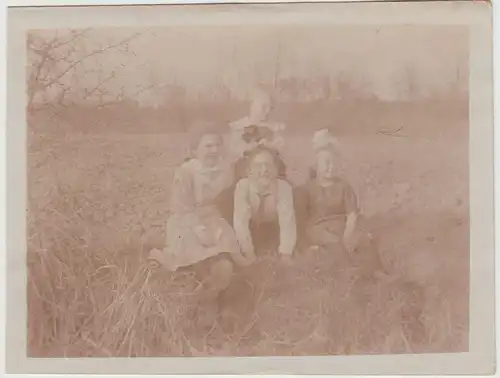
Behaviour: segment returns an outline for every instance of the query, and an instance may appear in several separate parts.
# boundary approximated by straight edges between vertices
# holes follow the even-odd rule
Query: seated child
[[[349,183],[337,175],[338,149],[336,140],[331,137],[327,131],[321,130],[314,135],[313,146],[316,158],[316,163],[311,175],[311,179],[304,185],[296,189],[297,218],[299,223],[301,243],[315,249],[321,248],[330,250],[337,255],[333,257],[349,264],[354,264],[360,268],[363,275],[380,275],[384,270],[382,263],[375,248],[370,234],[363,230],[363,218],[360,213],[356,195]]]
[[[369,279],[360,281],[367,284],[374,277],[389,288],[399,291],[404,298],[404,304],[401,309],[401,318],[404,324],[408,326],[413,338],[421,338],[425,333],[420,317],[424,306],[424,290],[419,284],[407,281],[404,277],[398,277],[388,273],[383,264],[371,234],[367,228],[366,221],[360,213],[356,195],[352,187],[336,173],[336,169],[339,156],[338,151],[338,144],[327,131],[323,130],[315,134],[314,142],[314,151],[316,155],[316,163],[309,181],[297,189],[295,195],[296,215],[301,243],[311,254],[321,250],[337,264],[344,264],[348,267],[354,267],[361,278]]]
[[[248,258],[256,254],[275,251],[286,260],[293,255],[296,243],[296,222],[292,186],[286,181],[278,178],[277,171],[278,156],[274,150],[264,147],[258,147],[252,151],[248,158],[248,177],[241,179],[236,186],[234,196],[234,229],[244,255]]]
[[[166,245],[163,250],[156,249],[151,251],[149,257],[151,261],[172,271],[180,269],[188,269],[194,271],[200,281],[216,296],[228,287],[233,274],[233,263],[240,265],[246,264],[233,229],[221,215],[214,203],[214,199],[225,188],[231,185],[232,179],[232,170],[222,159],[222,138],[215,129],[206,127],[193,139],[192,146],[194,157],[184,162],[175,172],[171,190],[170,213],[167,223],[167,236]]]

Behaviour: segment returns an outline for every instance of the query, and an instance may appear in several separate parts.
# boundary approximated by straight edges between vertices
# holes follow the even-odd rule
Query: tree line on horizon
[[[85,43],[89,29],[71,31],[64,36],[56,34],[50,37],[34,32],[28,33],[26,43],[28,59],[27,76],[27,102],[26,106],[29,117],[33,117],[40,112],[62,113],[77,109],[94,108],[146,109],[159,115],[167,113],[189,113],[191,108],[222,104],[244,107],[245,101],[235,95],[222,78],[215,78],[213,85],[202,92],[192,93],[181,83],[174,76],[169,84],[159,83],[152,71],[150,83],[138,85],[136,92],[131,93],[126,91],[124,87],[111,89],[108,85],[125,73],[125,67],[122,62],[112,69],[105,70],[102,65],[90,67],[85,63],[91,58],[98,61],[105,58],[109,54],[120,54],[125,59],[130,53],[130,43],[140,36],[140,33],[132,34],[120,40],[111,42],[89,50]],[[315,77],[305,78],[290,76],[284,78],[279,69],[279,60],[269,79],[256,78],[260,84],[267,87],[277,102],[292,103],[309,102],[322,103],[362,102],[375,104],[384,102],[373,91],[368,81],[344,71],[333,77],[319,74]],[[444,91],[427,93],[421,88],[414,67],[409,66],[395,78],[400,95],[396,102],[463,102],[468,100],[468,94],[461,84],[464,73],[457,68],[456,79]],[[98,79],[90,86],[81,79],[91,74]]]

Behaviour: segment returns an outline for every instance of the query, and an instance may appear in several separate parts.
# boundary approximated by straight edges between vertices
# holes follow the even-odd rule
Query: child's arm
[[[297,229],[295,209],[292,188],[286,181],[279,181],[279,201],[278,207],[280,230],[280,237],[279,254],[283,256],[287,256],[291,257],[295,248],[297,240]]]
[[[249,223],[251,216],[251,210],[250,205],[247,200],[247,189],[246,184],[247,182],[244,178],[237,183],[234,196],[234,213],[233,220],[235,233],[244,255],[248,259],[253,260],[255,257],[253,243],[249,227]]]
[[[352,212],[347,215],[346,227],[345,228],[344,234],[344,238],[347,238],[351,237],[354,233],[356,229],[358,215],[356,212]]]

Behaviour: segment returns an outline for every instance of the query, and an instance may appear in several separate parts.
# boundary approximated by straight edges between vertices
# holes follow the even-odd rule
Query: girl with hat
[[[298,208],[302,242],[316,249],[323,248],[336,250],[337,259],[346,259],[355,251],[361,247],[360,242],[366,248],[371,242],[369,234],[363,234],[360,228],[361,220],[357,196],[355,192],[348,182],[339,175],[337,169],[340,156],[338,142],[326,128],[315,133],[312,140],[313,150],[315,154],[315,166],[311,171],[310,180],[304,185],[296,189],[296,201]],[[384,271],[377,254],[373,252],[371,264],[374,271]]]
[[[300,233],[301,247],[314,256],[324,257],[340,271],[350,271],[360,288],[359,294],[378,281],[391,290],[399,291],[404,299],[404,304],[401,310],[401,320],[410,328],[411,338],[421,338],[426,333],[419,318],[424,306],[423,291],[419,285],[387,272],[376,247],[375,238],[369,231],[366,220],[361,213],[356,193],[346,180],[337,173],[338,161],[340,157],[338,141],[332,137],[328,130],[321,130],[315,133],[312,143],[315,156],[315,165],[308,183],[296,189],[296,216]],[[351,295],[356,296],[354,290]]]

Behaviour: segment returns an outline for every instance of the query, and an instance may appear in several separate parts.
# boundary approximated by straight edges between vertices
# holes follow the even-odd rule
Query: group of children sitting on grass
[[[295,255],[324,252],[338,263],[356,267],[363,278],[386,280],[389,276],[374,245],[372,236],[365,226],[355,192],[348,182],[338,175],[339,144],[327,129],[315,132],[310,147],[304,142],[304,148],[312,148],[315,158],[306,183],[295,187],[287,178],[286,165],[281,153],[284,143],[281,133],[285,126],[267,121],[272,106],[269,96],[261,95],[253,102],[249,116],[231,124],[230,153],[225,153],[223,136],[218,127],[206,126],[191,138],[191,156],[176,170],[171,189],[170,215],[167,224],[166,248],[151,250],[149,257],[151,261],[171,271],[191,269],[213,294],[214,300],[231,285],[231,281],[241,267],[249,267],[264,255],[273,255],[285,264],[293,264]]]

